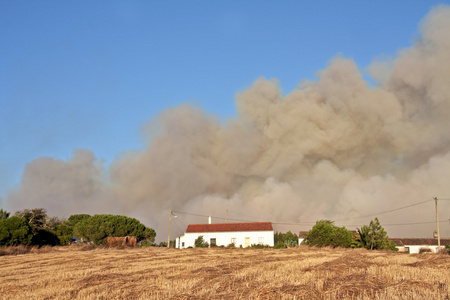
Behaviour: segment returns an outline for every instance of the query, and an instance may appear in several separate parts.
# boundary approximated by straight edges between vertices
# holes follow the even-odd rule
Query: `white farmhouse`
[[[182,249],[183,248],[194,247],[196,239],[200,236],[211,246],[226,246],[233,244],[237,247],[248,247],[254,244],[259,244],[263,245],[274,246],[274,232],[272,224],[269,222],[255,222],[251,223],[229,223],[207,224],[189,224],[184,235],[176,239],[176,248]]]

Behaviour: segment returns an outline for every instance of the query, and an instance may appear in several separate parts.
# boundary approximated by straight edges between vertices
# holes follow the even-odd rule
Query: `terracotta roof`
[[[300,231],[298,236],[300,237],[298,238],[305,238],[309,232],[310,231]]]
[[[438,242],[436,238],[389,238],[389,240],[393,242],[398,246],[402,246],[425,245],[433,245],[437,246]],[[450,245],[450,239],[446,238],[444,239],[440,238],[441,246],[448,245]]]
[[[190,224],[187,228],[186,233],[191,233],[212,232],[226,232],[249,231],[273,231],[272,223],[268,222],[255,222],[253,223],[228,223],[206,224]]]

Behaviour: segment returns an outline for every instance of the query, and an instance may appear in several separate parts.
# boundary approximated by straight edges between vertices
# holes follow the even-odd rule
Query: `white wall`
[[[181,248],[194,247],[195,241],[199,236],[203,236],[204,241],[210,243],[211,238],[216,238],[216,246],[227,246],[232,243],[232,238],[236,239],[235,247],[241,247],[246,247],[246,238],[250,238],[248,247],[254,244],[261,244],[270,246],[274,246],[274,231],[253,231],[251,232],[216,232],[194,233],[185,233],[185,235],[177,239],[177,248]]]
[[[438,252],[438,246],[422,245],[405,245],[405,248],[408,248],[410,254],[415,254],[420,253],[420,250],[423,249],[427,248],[431,250],[431,252],[436,253]],[[441,249],[445,248],[441,246]]]

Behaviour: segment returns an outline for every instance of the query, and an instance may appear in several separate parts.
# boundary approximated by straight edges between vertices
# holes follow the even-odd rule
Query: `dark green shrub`
[[[28,222],[24,217],[15,216],[0,220],[0,246],[26,245],[30,245],[33,237],[32,228]]]
[[[205,248],[209,246],[209,244],[204,240],[203,236],[200,236],[195,240],[194,244],[196,248]]]
[[[337,227],[333,225],[333,222],[326,220],[321,220],[323,221],[318,221],[308,233],[304,241],[306,245],[322,247],[326,246],[337,247],[341,247],[345,248],[351,246],[353,239],[353,234],[348,230],[344,227]]]
[[[59,239],[57,235],[51,231],[50,230],[42,229],[38,229],[32,239],[32,244],[35,245],[40,246],[49,245],[54,246],[59,244]]]
[[[274,245],[274,249],[283,249],[287,248],[287,246],[284,242],[280,241],[279,241]]]
[[[97,245],[102,244],[106,242],[107,237],[113,237],[132,236],[136,237],[138,241],[147,240],[153,243],[156,233],[153,229],[146,227],[136,219],[119,215],[95,215],[91,217],[83,217],[75,226],[73,230],[74,236],[84,242],[91,242]]]
[[[252,243],[251,248],[259,249],[263,249],[268,248],[270,247],[268,245],[258,244],[253,244]]]
[[[298,239],[299,239],[298,235],[293,233],[290,231],[289,231],[285,233],[278,233],[278,232],[274,234],[274,242],[275,244],[280,243],[280,242],[285,244],[290,247],[294,247],[298,245]]]

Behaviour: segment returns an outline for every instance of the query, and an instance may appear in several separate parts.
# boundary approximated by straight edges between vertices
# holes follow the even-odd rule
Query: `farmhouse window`
[[[216,238],[211,238],[210,241],[210,245],[212,246],[216,246]]]
[[[236,238],[235,238],[231,238],[231,244],[235,244],[236,246],[237,240]]]
[[[184,247],[185,246],[185,242],[182,242],[182,247]]]
[[[259,237],[258,240],[259,244],[264,244],[264,237]]]

